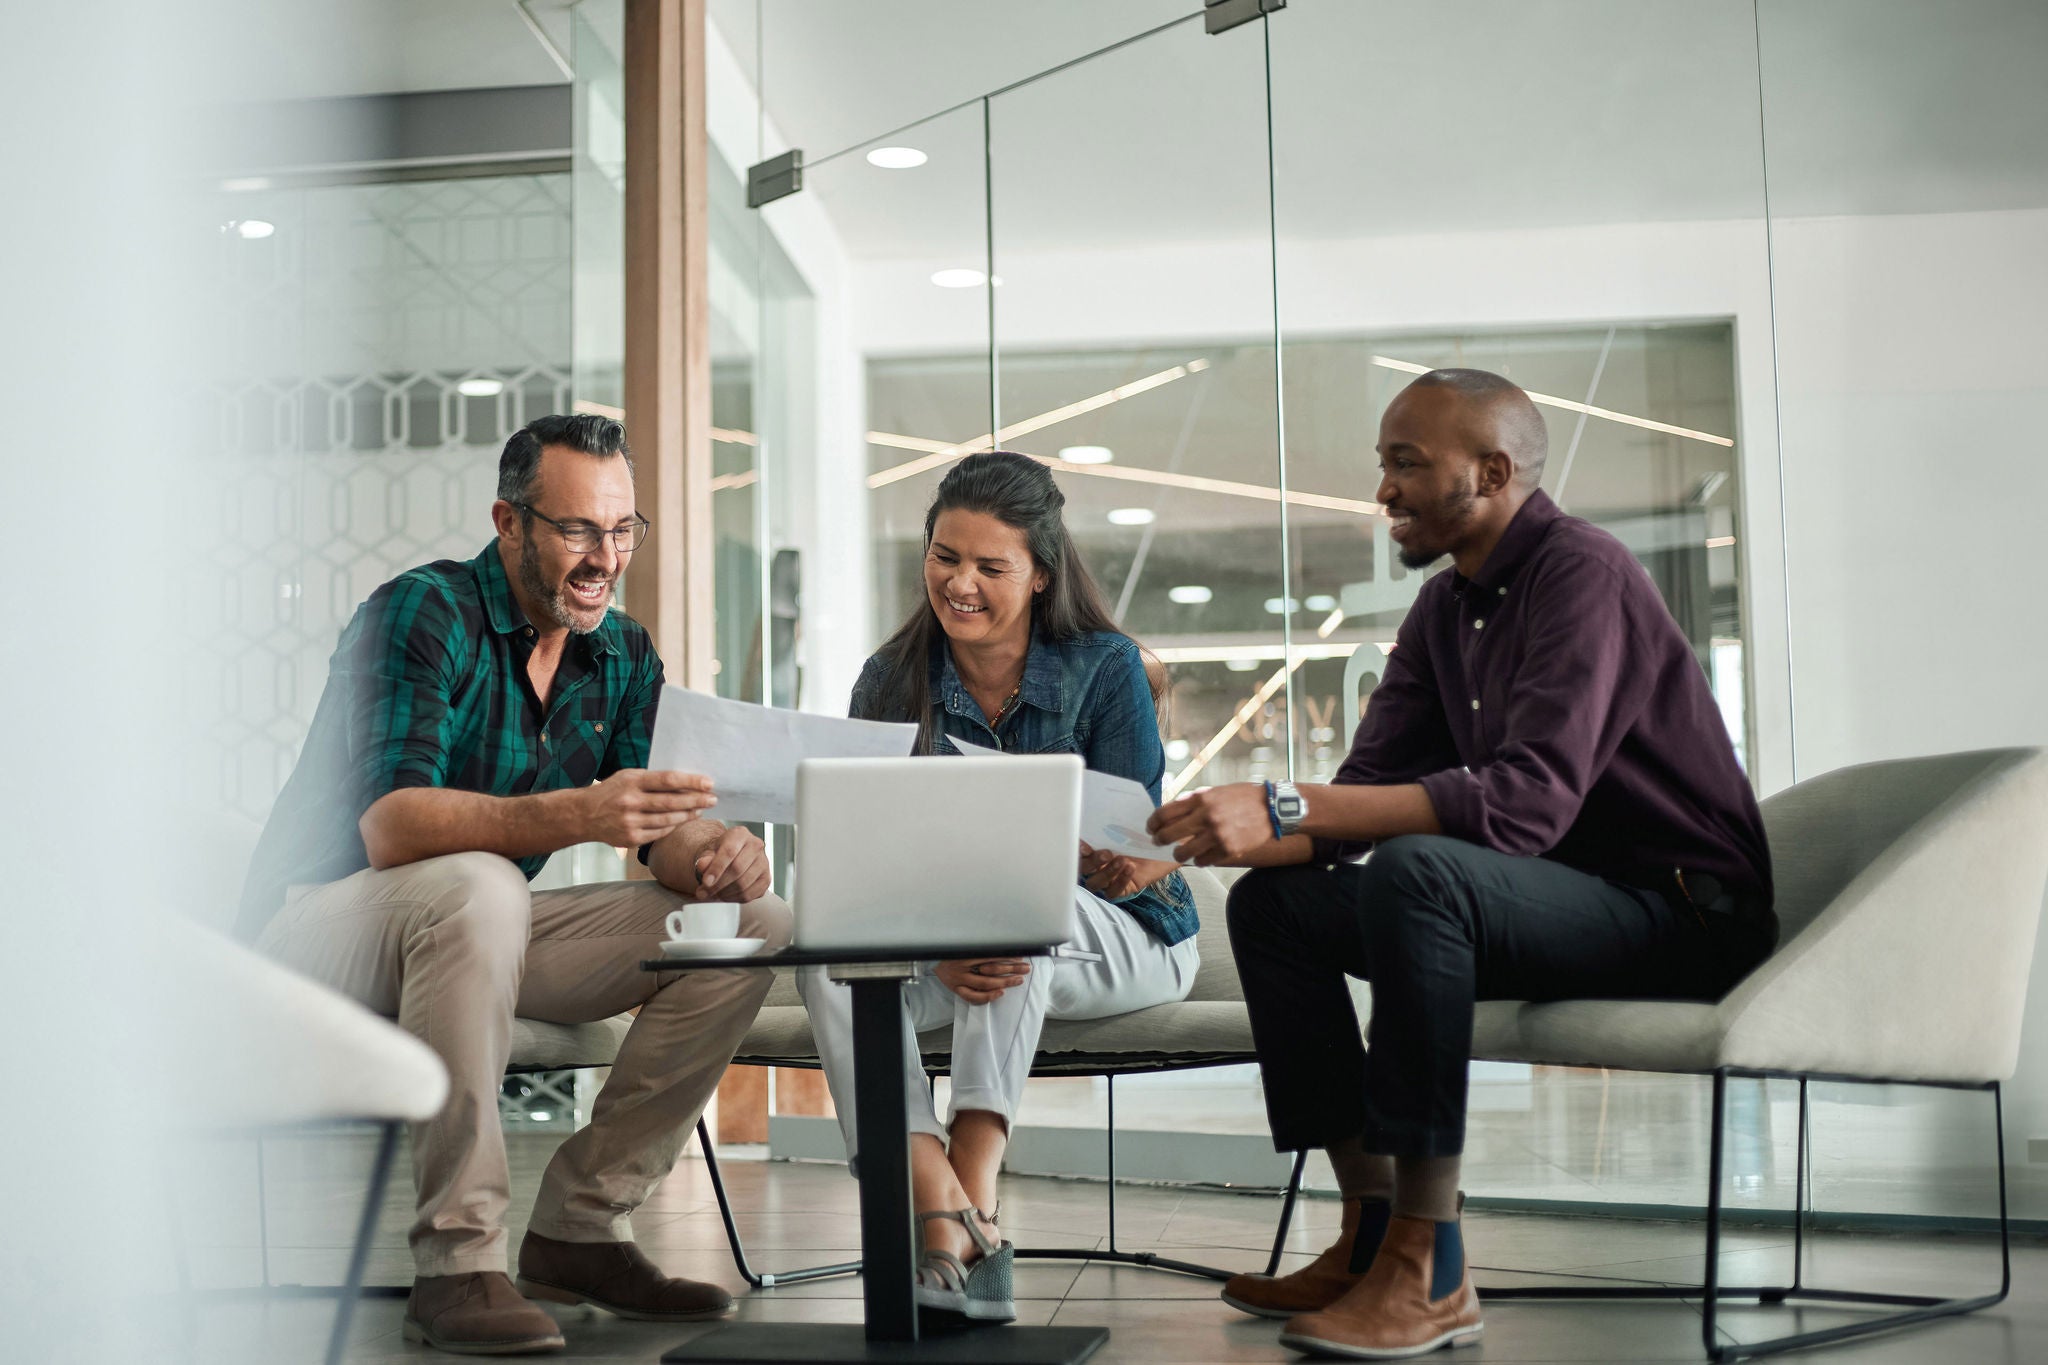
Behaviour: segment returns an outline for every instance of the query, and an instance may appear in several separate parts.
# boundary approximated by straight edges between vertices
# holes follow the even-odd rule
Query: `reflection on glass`
[[[490,538],[498,455],[513,430],[570,402],[570,186],[566,173],[246,192],[234,195],[233,217],[268,220],[277,230],[260,241],[221,236],[214,292],[236,340],[214,394],[222,460],[222,533],[212,549],[227,589],[218,647],[208,652],[213,736],[223,754],[221,805],[259,823],[294,764],[342,627],[375,587],[421,562],[474,556]]]
[[[865,573],[873,575],[866,628],[857,647],[861,659],[900,623],[920,580],[914,555],[906,577],[893,550],[901,540],[920,541],[925,508],[951,457],[989,446],[993,422],[988,341],[991,285],[987,282],[987,225],[983,111],[977,103],[892,134],[892,143],[912,144],[927,155],[925,164],[910,170],[889,170],[868,162],[865,145],[806,167],[803,198],[770,203],[759,212],[767,232],[803,231],[796,221],[805,210],[824,210],[848,253],[860,261],[866,287],[849,320],[850,344],[870,358],[905,353],[926,357],[913,363],[870,359],[866,399],[857,430],[820,430],[805,451],[866,450],[866,507],[818,507],[817,517],[868,523],[875,552],[869,564],[784,565],[786,581],[804,573]],[[976,272],[980,283],[961,287],[941,277],[948,270]],[[806,705],[843,709],[844,696],[806,700]],[[839,660],[848,678],[860,661]]]
[[[1259,25],[1213,37],[1187,22],[1135,45],[1102,54],[996,97],[990,110],[994,269],[1001,279],[995,328],[1004,445],[1052,460],[1067,500],[1067,522],[1123,625],[1167,664],[1174,690],[1160,718],[1169,753],[1164,788],[1169,797],[1193,785],[1288,776],[1293,714],[1283,612],[1281,473],[1272,323],[1268,195],[1262,135],[1266,91]],[[1140,282],[1119,268],[1127,254],[1154,251],[1152,272]],[[1212,149],[1218,155],[1155,157],[1165,142]],[[1081,143],[1069,136],[1075,126],[1095,130]]]

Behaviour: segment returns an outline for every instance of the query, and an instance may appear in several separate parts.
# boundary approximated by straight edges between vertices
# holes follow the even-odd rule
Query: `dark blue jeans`
[[[1381,843],[1367,863],[1254,870],[1237,882],[1229,895],[1229,929],[1259,1057],[1275,1149],[1291,1152],[1360,1136],[1368,1152],[1397,1156],[1447,1156],[1462,1153],[1474,1004],[1482,999],[1549,1000],[1573,998],[1718,1000],[1775,945],[1775,919],[1696,911],[1681,900],[1608,881],[1543,859],[1507,856],[1448,836],[1408,836]],[[1345,976],[1372,983],[1369,1047],[1362,1043]]]

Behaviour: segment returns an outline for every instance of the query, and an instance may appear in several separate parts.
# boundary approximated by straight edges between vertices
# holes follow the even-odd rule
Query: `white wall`
[[[2035,587],[2048,478],[2041,420],[2048,402],[2048,210],[1988,213],[1811,219],[1779,222],[1774,235],[1799,771],[1805,777],[1855,762],[1922,753],[2048,741],[2048,618]],[[2025,1165],[2026,1139],[2048,1137],[2048,938],[2037,943],[2020,1067],[2007,1095],[2007,1139],[2013,1165]],[[2048,1217],[2048,1203],[2032,1180],[2016,1187],[2021,1216]],[[1942,933],[1967,906],[1929,905],[1929,933]]]

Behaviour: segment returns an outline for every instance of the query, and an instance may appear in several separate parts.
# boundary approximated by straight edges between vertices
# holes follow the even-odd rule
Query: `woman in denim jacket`
[[[996,451],[966,457],[942,481],[925,523],[924,602],[867,663],[853,692],[853,717],[919,723],[919,753],[956,754],[952,739],[1017,753],[1077,753],[1089,767],[1136,780],[1158,800],[1164,763],[1156,712],[1157,693],[1139,646],[1116,627],[1063,522],[1064,498],[1046,467],[1028,456]],[[951,1102],[945,1123],[935,1113],[912,1040],[905,1056],[914,1193],[927,1250],[919,1276],[919,1303],[987,1320],[1013,1319],[1009,1246],[994,1231],[997,1173],[1044,1019],[1098,1019],[1186,997],[1199,965],[1194,901],[1176,865],[1095,852],[1079,850],[1073,948],[1089,955],[1016,961],[948,961],[904,990],[906,1013],[914,1031],[953,1025]],[[855,1146],[850,992],[814,969],[798,975],[850,1155]],[[971,859],[976,840],[1001,837],[1003,811],[935,812],[934,833]]]

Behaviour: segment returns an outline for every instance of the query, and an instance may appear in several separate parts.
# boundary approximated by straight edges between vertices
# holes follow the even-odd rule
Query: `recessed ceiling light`
[[[1195,605],[1209,603],[1213,597],[1213,589],[1204,585],[1182,585],[1170,588],[1168,594],[1170,600],[1176,604]]]
[[[1278,615],[1290,615],[1301,610],[1301,604],[1298,600],[1290,598],[1283,599],[1276,597],[1265,601],[1264,608],[1267,613]]]
[[[490,378],[473,378],[460,381],[457,386],[458,393],[465,397],[480,398],[495,397],[502,393],[505,386],[501,380]]]
[[[1225,660],[1225,666],[1228,671],[1240,673],[1254,671],[1262,665],[1259,659],[1232,657]]]
[[[275,224],[266,220],[256,219],[230,221],[222,229],[246,240],[256,240],[266,238],[274,234],[276,230]]]
[[[917,149],[904,146],[879,147],[867,153],[866,158],[869,163],[879,168],[896,170],[914,168],[924,165],[928,159],[927,154]]]
[[[1122,526],[1141,526],[1151,524],[1155,519],[1155,513],[1151,508],[1132,507],[1112,509],[1107,513],[1108,519],[1112,524]]]
[[[1058,451],[1058,458],[1068,463],[1082,465],[1098,465],[1112,462],[1114,457],[1111,448],[1098,445],[1079,445],[1062,448]]]
[[[954,268],[939,270],[930,276],[931,283],[942,288],[960,289],[980,287],[985,281],[986,277],[982,271],[966,268]]]
[[[1326,612],[1334,610],[1337,606],[1337,600],[1334,596],[1326,594],[1311,595],[1304,600],[1304,604],[1308,610],[1316,612]]]

